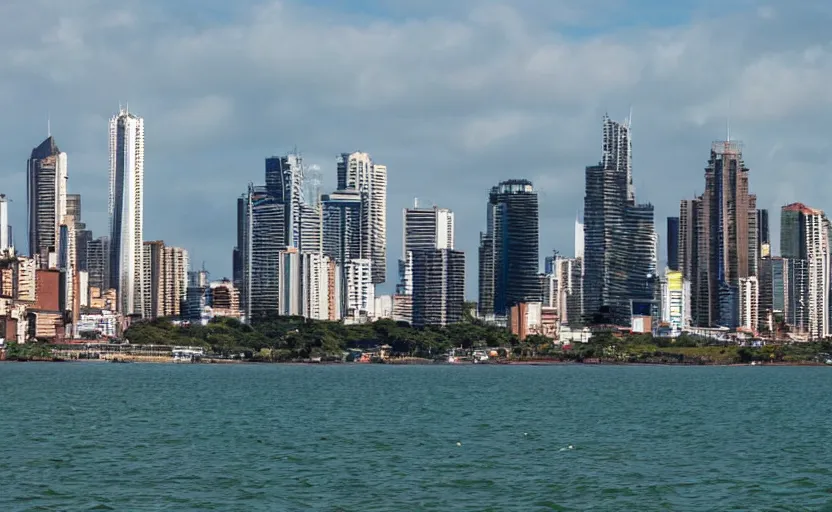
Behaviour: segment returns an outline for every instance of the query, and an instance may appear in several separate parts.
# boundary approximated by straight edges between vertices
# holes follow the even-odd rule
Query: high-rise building
[[[279,282],[280,254],[285,248],[285,229],[284,204],[276,197],[266,191],[264,187],[249,185],[249,189],[245,197],[244,228],[241,252],[242,261],[241,306],[248,321],[265,314],[277,314],[279,307]]]
[[[38,255],[42,259],[48,260],[48,254],[56,252],[58,247],[60,226],[63,222],[66,214],[67,160],[66,153],[61,152],[52,136],[50,136],[33,150],[27,164],[27,200],[29,251],[32,256]]]
[[[805,334],[812,340],[827,338],[830,334],[829,317],[830,270],[829,229],[828,222],[823,211],[808,207],[800,202],[781,207],[781,219],[780,244],[782,256],[795,261],[795,271],[799,272],[791,283],[799,287],[793,292],[799,295],[795,298],[798,303],[802,302],[806,309],[805,314],[796,314],[795,320],[798,325],[793,326],[800,329],[805,328]]]
[[[412,252],[413,256],[413,285],[412,318],[413,325],[419,327],[430,325],[444,326],[461,321],[464,305],[465,259],[462,251],[447,248],[443,249],[423,249]]]
[[[757,277],[752,276],[739,279],[739,317],[738,328],[755,332],[757,331],[759,324],[759,286]]]
[[[374,286],[372,282],[371,267],[371,261],[366,259],[351,259],[344,265],[346,269],[344,273],[346,280],[344,301],[345,317],[356,320],[372,317],[375,299]]]
[[[696,244],[695,267],[692,271],[693,316],[695,325],[706,327],[723,326],[736,329],[740,324],[739,298],[740,286],[739,279],[756,276],[758,268],[756,196],[749,193],[749,171],[742,159],[741,145],[738,141],[713,142],[708,165],[705,170],[705,191],[695,204],[696,231]],[[685,264],[683,271],[687,271],[691,263],[680,258],[680,265]],[[683,202],[681,216],[687,215]]]
[[[422,250],[454,249],[454,213],[448,209],[436,207],[426,208],[420,208],[416,205],[412,208],[403,208],[403,217],[402,258],[399,262],[399,283],[397,287],[399,294],[412,294],[413,284],[413,253]]]
[[[287,247],[299,248],[301,243],[301,226],[302,206],[304,202],[303,192],[304,170],[301,156],[297,154],[291,154],[284,156],[267,158],[265,162],[265,171],[266,191],[277,199],[284,207],[284,231],[285,239],[282,244]]]
[[[585,235],[583,219],[581,217],[577,217],[575,224],[575,248],[574,257],[577,258],[583,259],[585,250]]]
[[[13,242],[11,228],[8,215],[8,200],[5,194],[0,194],[0,253],[5,252],[13,248]]]
[[[671,329],[672,334],[676,335],[681,333],[682,329],[686,328],[690,326],[690,285],[689,281],[685,280],[681,271],[668,269],[665,270],[662,282],[662,321],[668,323]]]
[[[640,205],[635,203],[635,192],[632,182],[632,142],[630,134],[630,122],[618,123],[605,116],[603,120],[602,158],[599,164],[586,167],[586,191],[584,207],[584,229],[585,237],[584,262],[584,312],[587,317],[601,316],[601,321],[626,325],[630,324],[634,302],[650,304],[655,302],[657,291],[657,238],[655,230],[652,205],[646,204]]]
[[[362,202],[362,220],[361,224],[362,234],[361,258],[371,260],[373,285],[385,282],[386,278],[386,209],[387,187],[387,170],[386,166],[374,163],[368,153],[342,153],[337,160],[338,191],[353,190],[359,192]]]
[[[529,180],[508,180],[501,183],[491,189],[487,209],[486,232],[481,233],[479,253],[479,315],[506,317],[509,307],[521,302],[538,302],[542,299],[539,278],[539,245],[538,234],[539,224],[538,196]]]
[[[583,308],[583,260],[579,258],[570,258],[556,257],[553,261],[551,273],[556,278],[556,289],[555,296],[549,306],[557,308],[557,316],[560,323],[576,326],[582,324],[584,319]]]
[[[75,258],[78,271],[88,271],[87,252],[87,247],[92,238],[92,231],[88,230],[82,218],[82,202],[80,194],[66,194],[66,215],[74,218],[75,222],[73,227],[75,239]]]
[[[120,109],[118,114],[112,117],[109,124],[109,138],[110,166],[108,210],[109,214],[110,246],[110,286],[118,291],[120,311],[126,315],[141,315],[145,309],[143,304],[144,296],[143,200],[144,150],[144,128],[143,119],[129,112],[125,109]]]
[[[758,258],[766,257],[771,255],[769,223],[769,215],[767,209],[757,209],[757,230],[758,254],[759,254]]]
[[[683,199],[680,204],[680,208],[678,236],[678,254],[677,258],[679,271],[681,271],[685,280],[692,282],[695,271],[697,267],[698,257],[698,243],[697,236],[698,214],[700,207],[700,199],[689,200]]]
[[[144,259],[144,279],[143,290],[145,294],[143,305],[145,309],[143,313],[143,317],[148,318],[164,317],[164,264],[164,242],[160,241],[143,241]]]
[[[86,258],[89,277],[89,286],[97,288],[102,291],[107,289],[110,285],[110,274],[109,270],[110,258],[110,249],[109,238],[105,236],[90,241],[87,246]]]
[[[300,244],[299,248],[302,253],[321,253],[323,250],[323,224],[322,207],[320,203],[313,204],[301,204],[300,227]]]
[[[667,217],[667,267],[674,272],[679,270],[679,238],[680,217]]]
[[[278,314],[285,316],[298,316],[303,314],[302,309],[302,300],[303,296],[302,283],[302,270],[301,255],[295,247],[288,247],[279,252],[278,265],[278,276],[277,280],[278,288]]]
[[[330,265],[331,259],[319,252],[301,253],[302,294],[301,303],[301,314],[305,317],[318,320],[330,320],[330,291],[337,289],[334,285],[335,273],[339,271],[334,266]],[[341,308],[336,308],[339,314]]]
[[[342,265],[347,261],[353,259],[361,259],[363,233],[362,229],[363,205],[361,193],[355,190],[341,190],[321,196],[323,232],[323,252]]]

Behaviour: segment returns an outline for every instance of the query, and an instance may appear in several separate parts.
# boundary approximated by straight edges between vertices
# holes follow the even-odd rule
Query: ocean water
[[[0,363],[0,511],[367,511],[704,510],[832,510],[832,368],[814,367],[411,366],[177,365],[82,363]]]

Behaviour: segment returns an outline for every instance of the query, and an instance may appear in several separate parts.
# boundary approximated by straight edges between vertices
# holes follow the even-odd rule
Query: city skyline
[[[390,18],[377,12],[325,22],[332,5],[304,11],[287,2],[281,15],[267,8],[256,18],[245,5],[217,13],[219,25],[253,29],[250,34],[287,33],[295,22],[311,35],[300,38],[321,56],[265,92],[255,84],[264,67],[248,61],[239,45],[222,51],[223,32],[204,19],[174,15],[157,29],[173,37],[165,54],[154,48],[136,56],[125,43],[107,44],[108,54],[92,47],[92,41],[131,41],[151,28],[148,17],[125,6],[127,16],[108,18],[124,25],[124,32],[105,23],[88,28],[83,5],[61,6],[38,17],[37,28],[68,19],[81,46],[38,41],[31,35],[38,33],[11,3],[4,3],[3,18],[19,20],[4,35],[19,54],[33,57],[12,65],[2,84],[10,86],[8,118],[0,123],[4,143],[0,160],[9,177],[7,194],[17,245],[25,251],[21,156],[45,136],[49,113],[56,139],[70,159],[70,190],[84,196],[85,220],[97,237],[106,233],[106,199],[100,188],[106,172],[106,150],[101,127],[119,99],[148,119],[145,239],[162,239],[189,249],[217,277],[231,275],[229,259],[218,249],[234,238],[233,207],[214,198],[243,182],[259,180],[263,156],[285,153],[297,143],[309,164],[321,167],[325,192],[334,190],[333,160],[343,149],[365,149],[389,166],[387,291],[394,287],[401,208],[420,196],[457,214],[457,246],[467,254],[467,297],[475,297],[473,252],[481,222],[481,195],[501,179],[527,177],[541,193],[541,257],[553,248],[571,254],[572,225],[587,159],[597,153],[597,124],[604,111],[621,120],[632,103],[635,118],[634,183],[640,200],[655,205],[656,230],[662,235],[662,219],[676,213],[679,199],[702,193],[702,148],[724,136],[729,96],[732,136],[745,141],[744,157],[753,170],[758,206],[777,214],[781,205],[799,201],[827,210],[825,184],[810,186],[827,164],[816,136],[825,107],[813,85],[825,71],[824,54],[805,53],[822,40],[811,29],[826,18],[808,3],[795,10],[743,8],[726,12],[670,6],[677,20],[668,24],[651,15],[642,22],[663,32],[644,31],[638,41],[628,41],[629,31],[616,26],[595,26],[582,42],[571,36],[560,42],[553,36],[570,31],[564,20],[545,32],[533,19],[549,19],[549,8],[521,5],[500,10],[519,25],[495,24],[493,11],[468,5],[438,9],[431,14],[452,24],[460,40],[444,50],[453,64],[474,78],[455,85],[452,73],[430,87],[414,75],[435,76],[443,61],[405,73],[394,62],[414,64],[412,52],[394,42],[402,32],[423,41],[455,41],[440,25],[426,22],[426,8],[401,7],[428,35],[420,36],[398,18],[391,19],[390,33],[376,32],[374,22]],[[369,72],[389,67],[387,78],[366,89],[344,87],[334,96],[314,86],[341,72],[330,50],[319,48],[312,39],[344,36],[357,26],[370,32],[344,43],[351,64]],[[719,44],[721,60],[738,62],[734,79],[701,89],[715,44]],[[546,56],[564,46],[601,71],[610,51],[617,51],[616,73],[589,74],[570,58],[557,64]],[[490,49],[485,34],[511,35],[518,26],[526,30],[525,39],[513,39],[492,58],[465,53],[479,45]],[[376,61],[367,43],[370,34],[390,43],[386,56]],[[240,71],[234,77],[199,71],[205,61]],[[287,62],[289,57],[279,52],[262,55],[270,68]],[[206,74],[206,82],[182,89],[179,79]],[[41,88],[26,92],[30,72],[45,73],[39,76]],[[514,154],[516,168],[507,173],[499,154]],[[113,53],[132,63],[129,72],[114,65]],[[779,222],[772,222],[772,241],[777,253]],[[626,3],[601,15],[610,18],[628,9]],[[157,74],[154,62],[182,72]],[[171,33],[173,22],[194,29],[180,34]],[[800,24],[801,37],[787,37],[785,30]],[[342,122],[347,115],[360,125],[344,131]],[[500,97],[499,105],[489,108],[481,97]],[[97,21],[113,13],[106,8],[88,19]],[[207,235],[191,227],[195,225],[215,226]],[[89,59],[74,59],[75,51],[90,51]],[[110,61],[107,77],[94,69]],[[739,29],[730,35],[719,29],[728,24]],[[778,36],[774,41],[762,42],[761,33]],[[508,62],[534,63],[516,70]],[[441,122],[450,110],[458,121]],[[690,20],[708,14],[708,24]],[[817,111],[805,111],[806,104],[819,104]],[[60,65],[42,67],[41,58]],[[475,80],[492,72],[495,80]],[[412,119],[415,111],[423,112],[424,119]],[[491,86],[506,92],[493,96]],[[16,105],[27,106],[25,118]]]

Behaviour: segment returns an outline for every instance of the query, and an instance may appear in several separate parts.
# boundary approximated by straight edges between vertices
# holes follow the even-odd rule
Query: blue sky
[[[401,243],[401,210],[416,197],[456,211],[458,248],[467,252],[467,295],[476,295],[476,247],[489,187],[506,178],[529,178],[541,194],[541,258],[555,247],[565,254],[573,252],[573,220],[583,201],[584,168],[600,157],[600,121],[605,111],[622,120],[632,104],[634,112],[634,176],[638,200],[655,204],[658,232],[663,236],[665,216],[677,214],[679,200],[702,190],[710,142],[724,137],[729,101],[733,138],[742,139],[758,205],[774,210],[796,200],[823,209],[832,209],[829,180],[832,48],[829,33],[832,8],[826,1],[808,0],[799,3],[743,1],[555,0],[477,1],[473,0],[327,1],[210,1],[3,0],[0,9],[0,189],[14,200],[11,215],[19,242],[25,244],[25,159],[46,135],[46,116],[51,113],[53,134],[69,159],[70,189],[83,195],[84,219],[99,236],[107,232],[107,120],[123,101],[146,122],[145,237],[187,248],[197,266],[204,261],[214,278],[231,275],[235,199],[250,181],[263,181],[263,158],[299,147],[308,163],[321,167],[325,191],[335,185],[335,156],[342,151],[366,150],[389,169],[388,292],[393,287]],[[778,236],[776,213],[772,215],[773,235]]]

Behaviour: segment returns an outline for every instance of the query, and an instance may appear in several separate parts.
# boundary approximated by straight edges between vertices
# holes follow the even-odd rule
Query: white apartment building
[[[109,143],[110,165],[108,210],[111,248],[110,261],[111,281],[110,286],[118,290],[120,311],[127,315],[144,313],[144,289],[143,210],[144,138],[144,128],[143,119],[130,113],[125,109],[120,109],[118,114],[111,118],[109,124]]]

